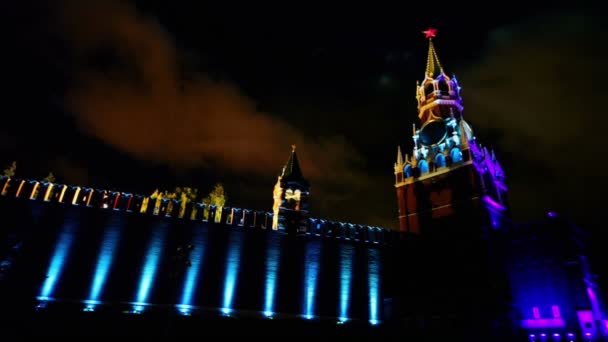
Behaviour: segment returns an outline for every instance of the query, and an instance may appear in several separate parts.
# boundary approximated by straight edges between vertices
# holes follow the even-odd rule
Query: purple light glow
[[[540,313],[539,308],[535,306],[535,307],[532,308],[534,318],[537,319],[541,318],[540,317]]]
[[[487,195],[483,197],[483,200],[487,203],[494,209],[501,211],[505,211],[505,207],[490,197],[490,196]]]
[[[553,305],[552,308],[553,317],[556,318],[560,318],[561,316],[560,310],[558,305]]]
[[[546,214],[550,217],[557,217],[557,213],[553,211],[550,211]]]
[[[533,319],[521,320],[520,324],[522,328],[527,328],[531,329],[540,328],[551,328],[564,327],[565,323],[563,319],[559,318],[553,318],[551,319]]]
[[[602,317],[599,300],[598,299],[592,287],[587,287],[587,291],[591,306],[592,310],[592,319],[598,321],[598,323],[601,321]]]
[[[578,310],[577,312],[578,320],[580,323],[581,332],[582,332],[587,336],[592,336],[592,333],[595,331],[596,327],[595,328],[593,313],[589,310]]]
[[[591,301],[595,301],[597,300],[594,292],[592,288],[590,287],[588,287],[587,290],[589,297]]]

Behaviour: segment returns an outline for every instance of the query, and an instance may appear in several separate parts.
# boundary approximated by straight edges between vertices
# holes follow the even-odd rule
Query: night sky
[[[421,32],[429,26],[438,28],[435,44],[445,70],[459,77],[465,108],[464,114],[482,145],[494,148],[505,170],[513,214],[518,221],[543,216],[549,210],[563,212],[589,228],[599,219],[608,189],[606,178],[606,98],[607,24],[594,8],[565,7],[480,9],[485,16],[465,7],[443,7],[421,3],[425,7],[392,7],[329,8],[295,3],[279,8],[196,7],[192,3],[140,1],[3,1],[0,7],[3,37],[0,69],[4,85],[0,145],[0,162],[4,168],[16,159],[18,177],[42,178],[52,171],[59,182],[143,193],[189,185],[207,193],[217,181],[225,185],[230,206],[269,210],[272,205],[272,188],[295,142],[305,176],[311,181],[311,216],[389,227],[397,227],[393,168],[398,144],[408,152],[412,149],[411,124],[417,122],[415,83],[423,78],[428,44]]]

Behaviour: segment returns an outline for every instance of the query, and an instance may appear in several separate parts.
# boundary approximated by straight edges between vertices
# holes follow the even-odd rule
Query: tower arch
[[[437,168],[446,166],[446,159],[443,153],[438,153],[435,157],[435,165]]]
[[[420,174],[425,174],[430,172],[428,162],[424,159],[423,159],[418,162],[418,168],[420,172]]]
[[[462,161],[463,159],[463,155],[461,150],[457,147],[453,147],[450,152],[450,156],[452,164],[453,163],[458,163]]]
[[[404,177],[407,178],[412,177],[413,175],[413,170],[412,165],[408,163],[408,164],[405,165],[404,170]]]

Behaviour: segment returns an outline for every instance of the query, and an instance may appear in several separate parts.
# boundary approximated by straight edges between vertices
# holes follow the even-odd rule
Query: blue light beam
[[[75,219],[71,218],[63,225],[61,232],[55,245],[55,248],[47,271],[46,278],[43,283],[40,295],[38,299],[43,300],[49,300],[52,296],[58,281],[64,269],[65,264],[74,239],[74,234],[78,228],[78,226]]]
[[[118,219],[119,218],[113,218],[106,229],[100,248],[89,296],[89,301],[99,301],[109,272],[110,271],[119,242],[121,233],[122,226]]]
[[[139,285],[136,298],[137,304],[146,304],[150,294],[151,288],[157,272],[160,259],[162,252],[166,229],[166,225],[164,225],[155,228],[149,243],[140,277]]]
[[[229,314],[233,311],[234,294],[237,282],[239,268],[240,266],[240,257],[242,245],[242,233],[237,231],[233,231],[230,236],[228,248],[228,253],[226,263],[226,270],[224,286],[222,313]]]
[[[380,273],[380,260],[379,251],[376,249],[368,249],[368,288],[369,292],[368,296],[369,300],[369,324],[375,325],[380,322],[379,311],[379,307]]]
[[[186,307],[194,304],[195,292],[200,272],[203,262],[205,246],[201,230],[198,229],[194,239],[193,248],[190,254],[190,258],[191,264],[187,271],[183,286],[181,298],[181,306]]]
[[[353,264],[354,250],[352,245],[342,245],[340,249],[340,292],[339,315],[339,320],[343,322],[349,320],[349,309],[352,277],[353,271]]]
[[[272,316],[274,312],[274,306],[276,285],[278,280],[279,257],[280,253],[279,246],[273,243],[275,241],[271,241],[269,246],[267,248],[266,271],[265,292],[264,311],[264,315],[268,317]]]
[[[304,286],[304,291],[303,316],[307,319],[311,319],[315,317],[315,302],[317,287],[317,282],[320,259],[320,246],[318,242],[311,241],[307,243],[305,255]]]

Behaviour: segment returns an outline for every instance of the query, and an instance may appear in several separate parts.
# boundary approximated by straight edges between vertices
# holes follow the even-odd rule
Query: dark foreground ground
[[[328,319],[307,320],[299,317],[281,317],[272,319],[250,315],[223,316],[216,313],[206,312],[189,315],[181,315],[178,311],[165,308],[139,313],[130,313],[127,307],[112,307],[98,308],[94,311],[84,311],[82,303],[49,303],[44,307],[36,307],[36,302],[32,302],[30,308],[3,305],[0,329],[2,336],[20,338],[31,336],[148,336],[153,337],[206,336],[261,336],[354,337],[373,340],[448,341],[526,341],[525,336],[496,336],[488,337],[483,331],[464,331],[454,327],[449,328],[413,326],[407,322],[384,322],[377,325],[371,325],[366,321],[353,321],[341,323]]]

